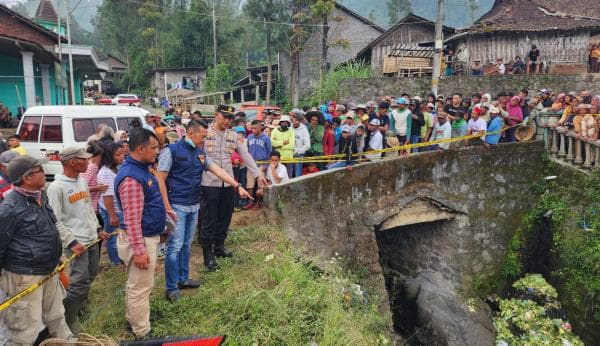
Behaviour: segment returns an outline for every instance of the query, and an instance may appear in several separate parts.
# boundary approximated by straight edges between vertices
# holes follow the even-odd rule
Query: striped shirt
[[[91,189],[94,187],[98,186],[97,178],[99,170],[99,166],[89,161],[87,171],[80,174],[86,181],[89,188]],[[95,192],[90,192],[92,206],[95,213],[98,213],[98,201],[102,192],[97,191]]]

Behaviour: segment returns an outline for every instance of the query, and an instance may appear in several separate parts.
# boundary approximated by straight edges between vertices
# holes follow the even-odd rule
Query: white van
[[[28,155],[35,157],[48,157],[51,161],[43,167],[48,181],[52,181],[55,174],[62,173],[62,166],[56,154],[64,148],[73,146],[85,148],[87,140],[96,130],[99,124],[107,124],[115,130],[130,131],[130,124],[133,119],[139,119],[143,125],[145,116],[150,112],[142,108],[126,106],[109,106],[91,105],[89,106],[38,106],[29,108],[22,117],[17,132],[21,138],[21,144],[27,151]]]

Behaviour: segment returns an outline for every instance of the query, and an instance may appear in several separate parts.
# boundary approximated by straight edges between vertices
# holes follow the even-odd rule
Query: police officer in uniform
[[[202,177],[202,190],[201,213],[202,220],[200,240],[202,245],[204,257],[204,264],[209,271],[214,271],[219,268],[215,257],[230,257],[234,255],[226,249],[224,245],[231,219],[234,207],[233,201],[235,192],[234,187],[226,183],[209,171],[205,170]],[[234,107],[220,104],[216,109],[214,122],[209,128],[204,144],[204,152],[210,160],[224,170],[231,176],[233,175],[231,156],[235,149],[240,155],[252,175],[258,178],[259,183],[267,185],[263,174],[249,153],[246,145],[242,142],[237,140],[237,134],[230,127],[234,117]]]

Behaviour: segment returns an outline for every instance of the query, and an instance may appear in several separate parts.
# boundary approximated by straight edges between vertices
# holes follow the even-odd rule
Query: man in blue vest
[[[191,246],[198,220],[198,213],[200,206],[202,173],[206,170],[211,172],[224,182],[238,187],[241,196],[249,197],[247,191],[221,168],[206,157],[201,148],[207,133],[208,126],[203,120],[192,121],[188,125],[185,137],[166,148],[160,154],[157,177],[165,209],[171,218],[176,221],[175,230],[169,237],[165,262],[166,292],[166,298],[171,301],[177,300],[180,296],[179,289],[199,288],[199,282],[189,279],[189,261],[191,250]]]
[[[120,233],[117,242],[119,256],[127,266],[126,299],[126,319],[136,337],[143,338],[150,336],[150,308],[149,299],[154,283],[154,271],[157,260],[157,249],[160,242],[160,235],[164,233],[166,222],[166,210],[163,204],[157,180],[149,171],[149,167],[155,160],[159,152],[159,144],[157,135],[145,128],[135,128],[130,132],[129,141],[130,154],[120,168],[114,183],[117,202],[123,213],[125,232]]]

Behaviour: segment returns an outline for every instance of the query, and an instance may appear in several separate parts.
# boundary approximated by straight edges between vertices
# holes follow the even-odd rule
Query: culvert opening
[[[458,226],[458,221],[447,219],[382,229],[376,230],[376,239],[378,244],[380,264],[383,270],[385,283],[389,298],[393,321],[394,330],[405,339],[407,345],[420,345],[445,344],[445,337],[433,332],[427,314],[427,308],[419,298],[421,287],[423,280],[427,280],[430,287],[432,278],[441,278],[440,283],[446,280],[450,282],[453,278],[453,271],[448,264],[451,260],[451,255],[455,249],[452,239],[452,233]]]

